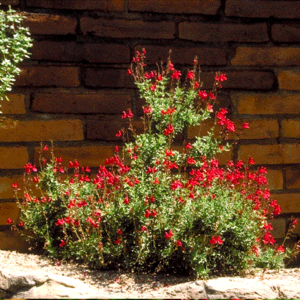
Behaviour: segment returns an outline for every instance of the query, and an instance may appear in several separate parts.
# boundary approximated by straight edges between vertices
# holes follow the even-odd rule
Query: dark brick
[[[48,8],[59,9],[81,10],[101,10],[103,11],[107,9],[107,0],[69,0],[65,1],[57,0],[27,0],[27,6],[32,7]]]
[[[90,68],[86,70],[86,75],[84,81],[87,86],[92,87],[101,87],[122,88],[126,87],[129,88],[135,88],[135,85],[132,76],[127,75],[127,70],[121,69],[101,68],[103,69],[95,68]]]
[[[25,26],[29,27],[31,34],[36,35],[60,35],[75,34],[75,30],[77,25],[77,22],[75,18],[68,16],[55,15],[35,14],[26,14],[26,18],[23,23]]]
[[[263,23],[257,24],[251,24],[247,25],[243,24],[227,24],[229,23],[221,24],[202,23],[190,22],[183,22],[179,24],[179,38],[181,39],[204,42],[231,42],[229,41],[238,42],[261,42],[268,41],[267,25]]]
[[[201,14],[212,15],[216,14],[221,4],[221,0],[191,0],[187,1],[177,0],[149,0],[145,1],[137,0],[129,0],[129,10],[134,11],[152,12],[165,13],[177,13],[181,14],[185,13],[190,14]]]
[[[91,93],[78,94],[70,93],[35,93],[32,106],[32,110],[40,112],[51,113],[105,113],[109,114],[122,113],[123,110],[127,110],[131,105],[131,96],[127,94],[121,94],[113,93],[115,94],[103,93],[99,94]]]
[[[23,66],[20,74],[16,80],[16,86],[45,86],[74,87],[79,86],[80,82],[79,81],[79,68],[75,67],[70,67],[48,66]]]
[[[274,41],[285,42],[300,42],[300,24],[274,24],[272,27],[272,37]]]
[[[267,18],[271,17],[280,18],[299,18],[300,14],[300,1],[275,1],[253,0],[227,0],[226,2],[225,13],[227,16],[231,16],[253,18]]]
[[[198,60],[201,66],[206,65],[227,65],[226,50],[218,48],[208,47],[201,48],[191,47],[178,47],[154,46],[149,45],[145,46],[136,46],[135,51],[145,48],[147,52],[146,55],[146,64],[155,64],[156,62],[160,63],[162,61],[166,62],[169,55],[169,50],[172,49],[171,58],[172,62],[176,64],[189,64],[192,68],[193,61],[196,55],[198,58]]]
[[[84,44],[83,49],[83,59],[87,60],[88,62],[97,63],[130,63],[130,51],[129,47],[125,45],[111,44]]]
[[[10,5],[15,6],[20,4],[20,0],[1,0],[0,5]]]
[[[222,87],[225,89],[259,89],[268,90],[273,88],[274,80],[274,74],[269,71],[248,71],[242,70],[240,71],[225,71],[228,80],[222,83]],[[204,83],[203,89],[211,89],[214,81],[215,73],[211,72],[202,72],[202,79]]]
[[[141,20],[108,19],[102,18],[97,19],[86,17],[81,17],[81,29],[85,35],[91,33],[97,36],[103,37],[126,38],[137,38],[160,39],[174,39],[175,29],[175,24],[172,22],[145,22]]]

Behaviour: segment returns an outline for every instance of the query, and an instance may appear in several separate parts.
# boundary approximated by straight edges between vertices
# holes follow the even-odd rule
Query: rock
[[[48,275],[41,273],[33,273],[35,274],[21,272],[23,274],[17,272],[0,270],[0,289],[4,291],[3,295],[6,297],[24,299],[42,298],[47,299],[52,298],[56,299],[61,298],[98,298],[97,291],[92,289],[79,280],[63,276],[55,275]]]
[[[230,299],[234,298],[255,299],[275,299],[278,297],[278,293],[274,292],[271,287],[261,281],[257,279],[250,279],[242,278],[244,279],[236,278],[218,278],[205,281],[204,284],[208,299]]]
[[[300,298],[300,288],[299,281],[295,280],[288,281],[286,280],[270,280],[266,281],[266,284],[272,288],[270,289],[277,290],[278,292],[279,298],[286,299],[295,299]]]

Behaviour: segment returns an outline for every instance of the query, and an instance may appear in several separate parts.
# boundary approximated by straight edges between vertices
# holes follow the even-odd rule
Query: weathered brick
[[[296,138],[300,138],[300,120],[290,119],[285,119],[281,121],[282,129],[282,135],[283,137]]]
[[[50,0],[52,1],[46,0],[27,0],[27,6],[31,7],[48,8],[58,9],[81,10],[89,10],[110,11],[124,11],[124,0],[74,0],[70,1]]]
[[[287,169],[286,172],[286,187],[289,189],[295,189],[300,188],[300,170],[298,169]]]
[[[145,1],[135,0],[129,0],[129,10],[132,11],[155,12],[162,13],[177,13],[181,14],[185,13],[190,14],[198,14],[215,15],[220,7],[222,1],[218,0],[204,0],[200,1],[196,0],[183,1],[179,0],[149,0]]]
[[[3,202],[5,203],[0,203],[0,225],[6,225],[6,222],[8,218],[10,218],[15,222],[17,221],[19,214],[19,208],[18,208],[16,203],[12,202]]]
[[[231,65],[241,65],[264,66],[300,66],[300,48],[290,47],[238,47],[236,50],[236,55],[231,61]]]
[[[273,236],[275,239],[280,238],[284,238],[286,233],[286,222],[284,218],[280,218],[278,219],[274,219],[268,220],[268,223],[271,223],[273,228],[272,232],[271,232]]]
[[[88,62],[95,63],[130,63],[130,51],[129,47],[125,45],[111,44],[90,44],[86,43],[83,47],[83,59],[87,60]]]
[[[25,106],[25,95],[21,94],[8,94],[9,101],[5,100],[2,102],[1,103],[0,110],[1,110],[3,114],[24,114],[26,113]]]
[[[65,42],[43,41],[34,41],[33,46],[33,52],[31,58],[35,60],[63,61],[76,62],[84,60],[94,63],[130,63],[130,50],[128,46],[115,44],[79,44],[75,42]]]
[[[268,188],[272,190],[281,190],[283,187],[283,175],[281,170],[269,170],[268,168],[267,172],[266,177],[268,181]]]
[[[122,137],[116,137],[116,135],[121,128],[128,128],[128,123],[120,121],[121,122],[115,121],[107,121],[89,120],[91,121],[87,121],[87,139],[96,140],[118,141],[122,141]],[[143,123],[140,121],[134,121],[134,126],[138,134],[143,132]]]
[[[281,206],[281,213],[299,213],[300,211],[300,194],[298,193],[287,193],[283,194],[274,194],[273,193],[272,198],[277,200],[279,205]]]
[[[183,22],[179,24],[179,37],[180,39],[196,41],[203,42],[263,42],[268,41],[267,25],[262,23],[260,24],[251,24],[247,25],[243,24],[219,24],[191,22]]]
[[[4,199],[15,198],[14,189],[12,188],[12,184],[16,182],[22,182],[23,177],[18,175],[13,175],[15,176],[7,177],[0,177],[0,199]]]
[[[79,78],[79,67],[70,67],[48,66],[23,66],[20,75],[16,79],[16,86],[44,86],[51,87],[49,86],[70,87],[76,87],[80,85]]]
[[[18,5],[20,4],[20,0],[1,0],[1,3],[0,4],[3,5],[11,5],[13,6]]]
[[[222,82],[223,89],[259,89],[268,90],[273,88],[275,78],[273,73],[269,71],[253,71],[242,70],[238,71],[227,71],[225,72],[228,79],[227,81]],[[214,82],[215,72],[201,72],[201,79],[203,82],[203,89],[211,89]]]
[[[87,17],[82,17],[80,22],[82,31],[85,35],[91,33],[101,37],[126,38],[136,38],[159,39],[174,39],[175,29],[175,24],[172,22],[146,22],[141,20],[107,19],[102,18],[96,19],[91,18]]]
[[[80,94],[66,93],[36,93],[34,96],[32,106],[32,110],[40,112],[53,113],[105,113],[109,114],[122,113],[123,110],[127,110],[131,105],[131,97],[129,94],[111,93],[105,93],[84,93]]]
[[[96,145],[82,145],[78,147],[54,147],[54,153],[56,157],[62,157],[64,165],[68,165],[68,162],[77,159],[80,165],[82,166],[97,167],[104,164],[106,158],[110,157],[114,154],[113,149],[114,151],[114,146]],[[34,161],[37,166],[39,159],[39,152],[40,148],[35,148]]]
[[[59,35],[76,34],[75,30],[77,25],[77,21],[74,17],[58,15],[34,14],[26,14],[26,18],[23,22],[25,27],[29,27],[31,35]]]
[[[0,128],[0,141],[7,142],[34,141],[43,141],[47,140],[62,141],[83,140],[83,128],[81,120],[72,120],[68,119],[64,120],[54,120],[46,121],[42,120],[22,121],[7,119],[2,122],[2,126]]]
[[[282,71],[279,71],[278,74],[279,89],[294,90],[300,90],[300,71],[295,71],[286,70]]]
[[[300,95],[292,95],[270,94],[240,94],[232,96],[233,99],[236,100],[238,111],[241,114],[264,114],[268,115],[273,114],[300,114]]]
[[[300,1],[278,1],[250,0],[226,0],[225,14],[228,16],[232,16],[252,18],[267,18],[271,17],[280,18],[299,18],[300,12]]]
[[[28,162],[29,158],[28,153],[26,147],[0,147],[0,168],[3,169],[16,169],[23,168],[26,163]]]
[[[284,144],[283,147],[283,152],[284,164],[290,164],[294,163],[299,164],[300,162],[300,145],[298,144]]]
[[[61,61],[80,61],[82,58],[82,46],[74,42],[65,42],[67,41],[62,42],[46,41],[34,41],[33,43],[32,54],[31,58],[34,60],[38,60]]]
[[[19,235],[16,231],[7,230],[9,231],[6,231],[0,232],[0,249],[3,250],[16,251],[20,253],[29,253],[31,252],[27,249],[31,246]]]
[[[282,145],[274,144],[276,145],[257,145],[253,144],[251,145],[242,145],[239,147],[238,154],[239,159],[246,161],[249,157],[253,157],[254,160],[256,164],[283,164],[284,162],[284,150]]]
[[[202,48],[192,47],[172,47],[171,59],[174,64],[190,64],[192,69],[193,60],[197,55],[199,63],[201,66],[208,65],[227,65],[227,60],[226,56],[227,54],[226,50],[219,48],[211,47],[207,47]],[[166,63],[169,53],[170,47],[164,46],[158,46],[145,45],[141,46],[136,46],[134,51],[141,51],[142,48],[145,48],[147,52],[145,60],[147,64],[155,64],[156,62],[160,63],[162,61]]]
[[[70,1],[52,0],[51,1],[47,0],[27,0],[27,6],[32,7],[48,8],[59,9],[81,10],[101,10],[103,11],[107,9],[107,0],[74,0]]]
[[[272,37],[274,41],[283,42],[299,42],[300,40],[300,25],[295,23],[291,24],[273,24],[272,29]]]
[[[84,81],[87,86],[92,87],[99,87],[122,88],[135,88],[134,80],[133,80],[132,76],[128,76],[127,74],[127,70],[122,69],[100,68],[102,69],[96,68],[87,68],[85,76]]]

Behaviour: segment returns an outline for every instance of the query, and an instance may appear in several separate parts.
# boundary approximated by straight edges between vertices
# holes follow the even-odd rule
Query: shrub
[[[133,76],[141,96],[147,102],[143,107],[143,132],[138,135],[134,126],[132,110],[124,111],[122,118],[128,122],[128,129],[122,128],[116,135],[124,140],[123,148],[115,147],[115,155],[107,159],[104,166],[100,166],[96,176],[91,176],[89,167],[80,165],[76,160],[70,161],[67,167],[63,166],[62,159],[53,155],[53,148],[41,145],[40,170],[30,163],[25,166],[25,174],[22,189],[15,183],[16,195],[23,195],[18,200],[22,223],[16,226],[24,226],[35,234],[35,241],[43,243],[46,252],[58,259],[72,259],[87,263],[94,268],[120,268],[139,271],[179,271],[193,274],[199,277],[205,277],[215,273],[234,273],[254,266],[278,268],[282,266],[284,257],[298,254],[297,244],[293,250],[285,249],[283,245],[275,246],[275,241],[270,232],[272,227],[268,220],[281,212],[276,200],[271,200],[263,166],[253,171],[254,160],[231,162],[221,168],[215,155],[229,150],[228,134],[237,131],[233,122],[227,117],[228,111],[224,107],[213,112],[217,94],[227,75],[217,72],[212,91],[201,90],[200,72],[196,57],[192,69],[184,76],[176,70],[169,57],[167,63],[159,65],[157,71],[145,72],[144,67],[145,49],[142,53],[138,51],[128,72]],[[174,149],[174,139],[188,126],[200,125],[212,116],[215,120],[214,125],[206,136],[197,136],[193,142],[184,142],[182,149]],[[245,122],[240,130],[246,130],[250,127]],[[36,197],[37,190],[41,195]],[[216,130],[221,136],[215,135]]]
[[[17,67],[24,59],[29,57],[28,48],[32,47],[32,40],[30,37],[29,29],[22,26],[22,21],[24,17],[18,14],[13,10],[9,6],[9,10],[6,12],[0,10],[0,100],[3,101],[5,97],[8,100],[7,96],[4,95],[11,90],[16,76],[20,73],[20,69]]]

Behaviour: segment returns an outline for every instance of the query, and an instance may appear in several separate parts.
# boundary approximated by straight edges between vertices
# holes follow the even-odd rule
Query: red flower
[[[48,151],[49,149],[47,145],[46,144],[43,148],[43,151]]]
[[[191,142],[188,142],[185,147],[187,149],[191,149],[194,147],[189,143]]]
[[[187,160],[187,164],[195,164],[196,162],[193,157],[189,157]]]
[[[227,79],[226,75],[221,73],[222,74],[217,74],[215,77],[215,81],[219,81],[217,82],[222,81],[220,82],[227,80]]]
[[[158,214],[157,213],[153,208],[152,212],[152,216],[154,217]]]
[[[122,202],[125,204],[129,204],[129,200],[128,197],[125,197],[125,200]]]
[[[160,182],[157,177],[156,177],[153,183],[154,184],[159,184]]]
[[[114,242],[117,246],[121,241],[120,238],[117,238],[118,239]]]
[[[63,240],[61,240],[61,244],[60,242],[59,247],[62,247],[67,243]]]
[[[207,105],[207,109],[209,112],[213,112],[213,106],[209,104]]]
[[[180,239],[178,239],[176,244],[177,244],[178,247],[181,247],[182,245],[182,241],[181,243]]]
[[[121,133],[120,129],[116,135],[116,137],[121,137],[122,135],[122,131]]]
[[[145,216],[146,218],[150,217],[151,213],[147,208],[146,210]]]
[[[252,249],[254,253],[255,253],[258,258],[259,255],[259,250],[257,246],[253,246]]]
[[[18,183],[16,182],[15,181],[12,185],[13,188],[18,188]]]
[[[248,164],[250,165],[251,164],[255,164],[255,162],[253,158],[254,157],[250,157],[248,160]]]
[[[249,123],[244,123],[243,125],[243,129],[249,129],[250,127],[249,128]]]
[[[173,133],[174,129],[173,125],[172,124],[168,125],[168,126],[164,131],[164,135],[168,135]]]
[[[118,228],[117,233],[121,235],[122,234],[122,230],[120,228],[119,230]]]
[[[23,221],[22,223],[21,221],[18,225],[18,226],[23,227],[24,225]]]
[[[141,229],[142,231],[146,231],[146,227],[144,226],[142,226]]]
[[[169,239],[174,235],[170,229],[169,232],[165,232],[165,238],[168,240]]]
[[[285,249],[283,245],[279,246],[276,250],[278,252],[285,252]]]
[[[221,245],[222,243],[223,245],[223,241],[220,236],[220,235],[216,237],[214,236],[212,236],[211,240],[208,242],[213,245],[216,244],[216,243]]]
[[[171,189],[174,190],[178,188],[184,187],[183,186],[183,184],[179,181],[181,180],[178,180],[174,181],[171,185]]]
[[[194,78],[194,72],[193,71],[189,71],[187,75],[187,78],[191,80]]]
[[[202,100],[206,100],[208,96],[208,93],[207,95],[206,90],[202,90],[204,91],[200,91],[199,90],[198,95]]]
[[[61,219],[57,219],[57,222],[54,224],[57,226],[65,224],[64,223],[64,219],[63,218]]]
[[[172,73],[172,78],[176,80],[179,80],[180,76],[182,75],[180,71],[174,71],[173,75]]]
[[[6,222],[6,224],[10,224],[13,223],[13,222],[11,218],[8,218]]]

